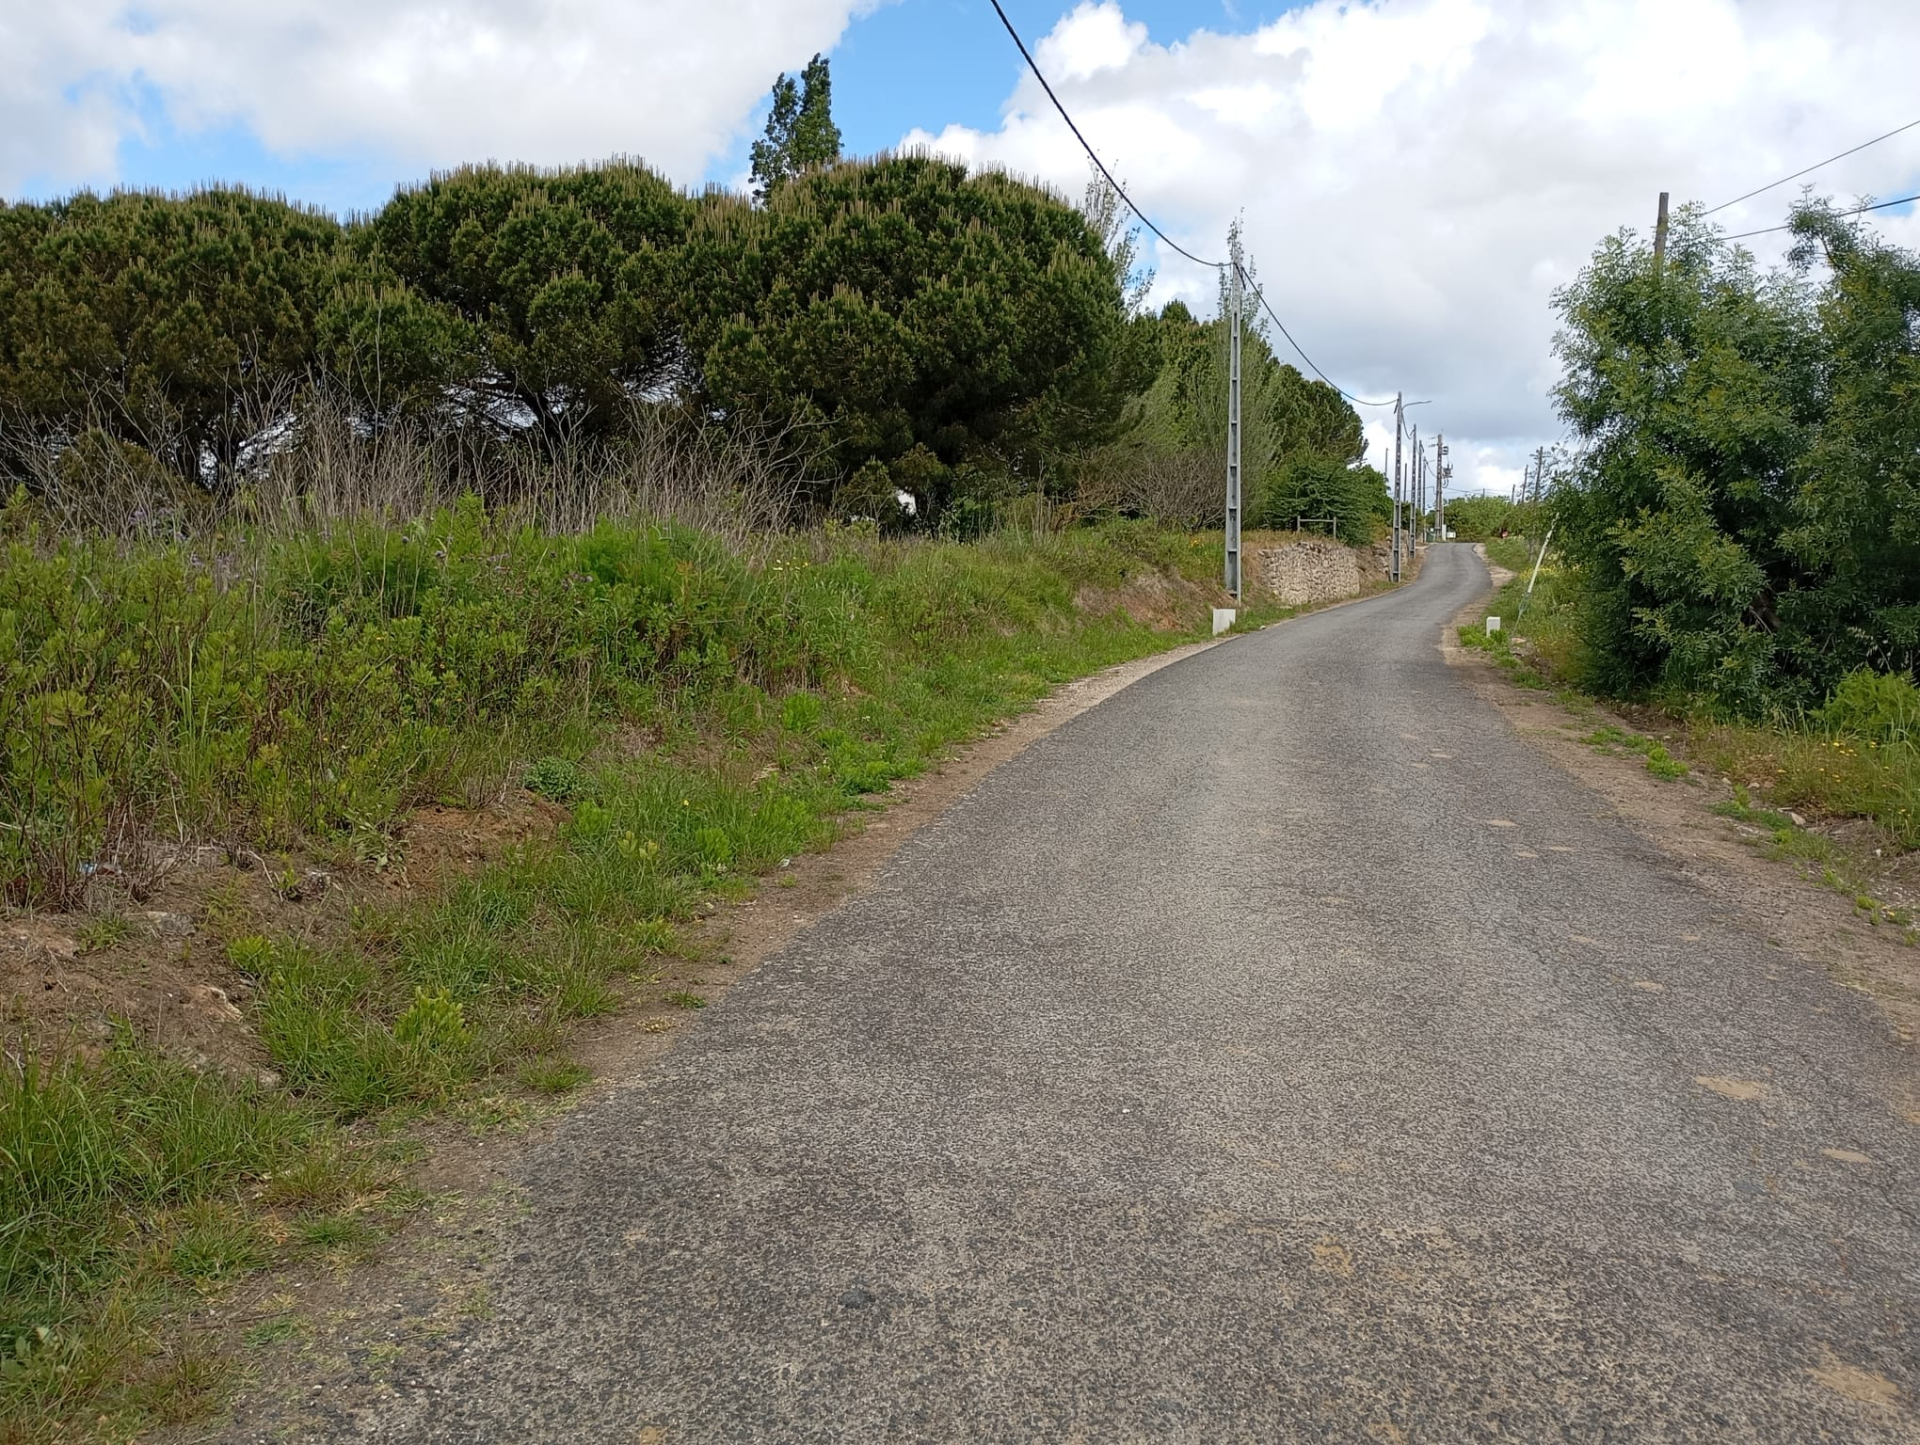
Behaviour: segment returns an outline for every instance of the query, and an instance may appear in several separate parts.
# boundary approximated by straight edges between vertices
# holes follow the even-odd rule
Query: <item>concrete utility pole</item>
[[[1402,494],[1401,439],[1403,416],[1403,392],[1396,392],[1395,411],[1396,424],[1393,457],[1393,474],[1394,490],[1393,515],[1392,581],[1400,581],[1402,567]]]
[[[1539,503],[1544,497],[1544,447],[1536,448],[1533,500]]]
[[[1449,473],[1445,460],[1447,450],[1444,444],[1444,434],[1437,434],[1435,464],[1435,526],[1437,540],[1446,541],[1444,519],[1444,486]]]
[[[1663,270],[1669,227],[1669,193],[1664,191],[1659,193],[1657,218],[1654,245],[1654,258],[1656,275]]]
[[[1229,291],[1229,389],[1227,435],[1227,489],[1225,515],[1225,587],[1238,604],[1242,595],[1241,554],[1241,518],[1242,496],[1241,459],[1241,276],[1236,249]]]
[[[1415,522],[1421,533],[1425,534],[1426,502],[1426,475],[1424,449],[1420,442],[1415,428],[1413,434],[1412,464],[1416,497]]]
[[[1417,425],[1409,425],[1410,447],[1409,472],[1411,485],[1415,494],[1413,525],[1417,528],[1424,508],[1423,475],[1420,463],[1422,454],[1418,436]]]

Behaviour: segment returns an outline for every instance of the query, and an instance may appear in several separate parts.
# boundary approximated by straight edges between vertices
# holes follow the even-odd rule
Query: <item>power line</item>
[[[1223,270],[1227,263],[1201,259],[1172,240],[1134,203],[1091,146],[1049,84],[998,0],[991,0],[994,9],[1031,71],[1062,118],[1101,174],[1138,219],[1162,242],[1174,251],[1198,265]]]
[[[1886,133],[1767,185],[1760,187],[1704,212],[1702,216],[1711,215],[1818,169],[1920,125],[1920,118]]]
[[[1266,300],[1262,291],[1256,287],[1252,291],[1262,307],[1295,351],[1313,372],[1345,399],[1354,405],[1369,407],[1388,407],[1396,404],[1395,398],[1377,401],[1362,399],[1352,395],[1332,381],[1307,355]],[[1241,267],[1241,275],[1251,286],[1251,281]]]
[[[1837,217],[1853,216],[1906,204],[1920,200],[1920,193],[1832,214]],[[1722,241],[1731,241],[1791,229],[1793,222],[1717,238]]]
[[[1200,266],[1221,270],[1231,265],[1250,288],[1253,282],[1239,262],[1208,261],[1195,255],[1168,237],[1131,198],[1094,150],[1050,85],[999,1],[990,0],[1001,22],[1044,92],[1101,175],[1138,220],[1158,239],[1176,253]],[[1370,401],[1357,398],[1333,382],[1307,355],[1256,287],[1254,293],[1269,316],[1295,351],[1312,371],[1344,398],[1355,405],[1377,407],[1392,405],[1393,401]]]

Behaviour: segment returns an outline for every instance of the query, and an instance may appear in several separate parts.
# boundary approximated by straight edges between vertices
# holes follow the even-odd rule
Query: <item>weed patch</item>
[[[1588,745],[1605,752],[1635,752],[1644,758],[1646,770],[1654,776],[1667,779],[1687,778],[1690,770],[1687,765],[1672,756],[1664,744],[1652,738],[1630,732],[1617,726],[1609,724],[1595,729],[1584,740]]]
[[[217,1288],[270,1260],[275,1252],[268,1221],[276,1210],[318,1223],[331,1203],[363,1185],[368,1163],[338,1146],[328,1126],[298,1103],[254,1086],[202,1075],[140,1048],[124,1033],[96,1058],[25,1050],[0,1073],[0,1327],[0,1427],[28,1439],[60,1418],[184,1418],[217,1391],[224,1372],[192,1349],[153,1354],[151,1322],[179,1301]],[[281,1170],[301,1174],[300,1187],[283,1193],[272,1189]]]

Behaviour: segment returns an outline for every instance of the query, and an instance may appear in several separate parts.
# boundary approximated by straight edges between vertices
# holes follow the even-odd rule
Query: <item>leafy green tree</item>
[[[332,286],[316,317],[314,366],[317,378],[335,388],[363,419],[378,426],[403,416],[432,419],[456,412],[451,399],[467,394],[465,384],[479,377],[484,357],[482,328],[449,305],[408,287],[378,255],[348,254],[335,264]]]
[[[1159,361],[1159,370],[1128,409],[1128,427],[1114,455],[1101,457],[1099,464],[1133,475],[1159,470],[1171,485],[1194,470],[1201,457],[1223,476],[1228,393],[1228,332],[1224,318],[1198,324],[1184,305],[1175,301],[1155,320],[1149,354]],[[1362,422],[1340,392],[1277,360],[1257,312],[1243,321],[1241,454],[1250,516],[1277,515],[1289,505],[1276,490],[1287,467],[1295,461],[1327,460],[1336,473],[1365,457]],[[1217,496],[1202,514],[1190,515],[1178,506],[1157,512],[1165,518],[1197,522],[1219,514]],[[1238,228],[1229,234],[1229,251],[1238,256]],[[1224,317],[1227,299],[1223,280],[1220,306]],[[1285,525],[1291,526],[1294,513],[1287,510]],[[1176,487],[1183,499],[1192,489]]]
[[[1587,579],[1588,612],[1584,632],[1596,682],[1610,690],[1699,695],[1743,713],[1815,704],[1853,667],[1912,672],[1920,639],[1920,532],[1912,398],[1920,327],[1920,262],[1809,204],[1793,220],[1802,241],[1793,270],[1761,276],[1747,252],[1726,247],[1694,209],[1682,210],[1671,232],[1665,267],[1656,268],[1648,247],[1624,233],[1604,242],[1587,269],[1555,299],[1564,326],[1557,343],[1566,371],[1557,394],[1561,413],[1588,444],[1550,503],[1562,542]],[[1816,258],[1828,266],[1821,285],[1808,275]]]
[[[1352,467],[1333,457],[1303,451],[1284,462],[1262,497],[1262,521],[1268,528],[1291,529],[1298,519],[1333,519],[1337,539],[1352,545],[1364,545],[1373,541],[1390,508],[1384,475],[1370,466]]]
[[[829,62],[817,53],[801,73],[798,85],[783,72],[773,84],[771,109],[763,138],[751,146],[751,170],[754,200],[764,204],[775,189],[809,170],[834,164],[841,158],[841,134],[831,115],[831,82]]]
[[[1160,370],[1129,409],[1123,450],[1169,457],[1202,452],[1214,458],[1224,480],[1224,447],[1229,405],[1230,333],[1226,319],[1229,303],[1227,272],[1222,273],[1217,314],[1207,323],[1196,322],[1184,303],[1170,303],[1159,319],[1154,341]],[[1281,382],[1280,369],[1270,347],[1258,313],[1242,318],[1241,462],[1251,495],[1282,460],[1274,423],[1273,401]],[[1255,269],[1243,254],[1237,220],[1228,234],[1228,253],[1252,276]]]
[[[445,308],[438,319],[422,306],[406,311],[411,375],[426,380],[443,364],[458,371],[455,395],[468,419],[510,434],[528,430],[548,442],[612,431],[626,406],[673,382],[680,355],[673,316],[679,252],[697,207],[670,183],[637,162],[617,161],[549,172],[528,167],[469,166],[402,190],[355,235],[356,247],[369,266],[386,272],[424,305]],[[337,306],[328,343],[353,355],[359,377],[367,376],[371,319],[384,293],[376,278]]]
[[[1276,374],[1265,405],[1276,456],[1282,460],[1304,455],[1327,458],[1346,464],[1356,464],[1365,457],[1364,427],[1356,411],[1335,388],[1320,380],[1307,378],[1291,364],[1276,363]]]
[[[896,156],[808,172],[775,191],[764,208],[715,203],[695,223],[683,256],[683,333],[705,402],[728,416],[803,424],[822,439],[829,479],[851,478],[870,460],[886,464],[922,521],[935,522],[962,482],[998,476],[1025,490],[1043,483],[1046,461],[1120,405],[1109,385],[1126,323],[1124,297],[1100,238],[1077,210],[1043,189],[930,156]]]
[[[1796,474],[1792,523],[1781,541],[1802,575],[1802,585],[1786,590],[1777,600],[1786,665],[1829,686],[1839,673],[1860,668],[1914,674],[1920,667],[1920,256],[1882,243],[1866,226],[1841,219],[1826,204],[1810,204],[1796,211],[1793,263],[1801,275],[1823,263],[1830,277],[1820,296],[1818,316],[1825,352],[1822,380],[1823,422]]]
[[[1503,530],[1510,534],[1537,537],[1543,533],[1545,525],[1540,505],[1532,502],[1515,503],[1509,497],[1497,495],[1472,495],[1448,499],[1446,503],[1446,521],[1448,528],[1459,540],[1482,541],[1498,537]]]

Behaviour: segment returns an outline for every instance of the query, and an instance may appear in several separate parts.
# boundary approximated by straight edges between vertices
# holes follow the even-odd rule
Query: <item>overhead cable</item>
[[[1920,194],[1905,197],[1833,213],[1836,218],[1854,216],[1906,204],[1920,200]],[[1793,222],[1717,238],[1722,241],[1731,241],[1791,229]]]
[[[1711,215],[1805,175],[1824,166],[1906,131],[1920,126],[1920,118],[1778,180],[1744,194],[1701,213],[1702,216]]]
[[[1159,240],[1174,252],[1200,266],[1223,271],[1230,263],[1251,289],[1251,280],[1237,262],[1209,261],[1195,255],[1171,239],[1133,201],[1090,144],[1048,82],[999,0],[990,0],[1001,22],[1044,92],[1096,168],[1137,219]],[[1306,354],[1262,295],[1254,290],[1262,306],[1292,347],[1310,369],[1344,398],[1356,405],[1375,407],[1394,403],[1362,400],[1340,388]]]
[[[1387,407],[1396,405],[1396,399],[1376,400],[1361,399],[1347,392],[1331,380],[1304,351],[1292,336],[1259,289],[1254,287],[1242,267],[1241,275],[1268,316],[1300,357],[1319,378],[1353,405],[1369,407]]]
[[[1033,74],[1058,112],[1100,173],[1137,218],[1166,246],[1197,265],[1223,270],[1227,263],[1202,259],[1169,238],[1131,199],[1091,146],[1049,84],[998,0],[991,0],[994,9]]]

